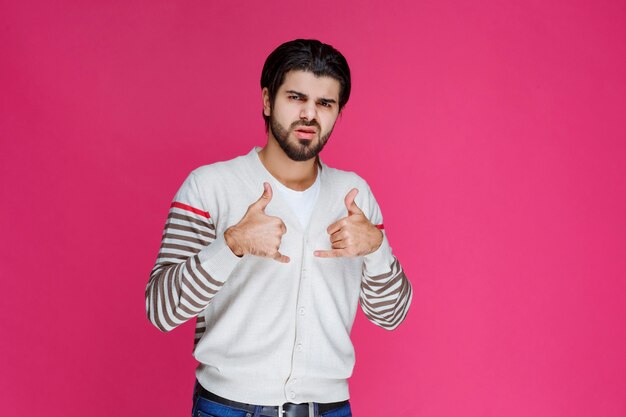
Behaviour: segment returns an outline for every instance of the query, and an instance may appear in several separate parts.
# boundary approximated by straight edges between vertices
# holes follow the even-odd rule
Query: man
[[[197,317],[194,356],[199,362],[193,409],[193,416],[350,416],[348,382],[354,363],[354,351],[349,335],[359,302],[369,320],[387,329],[394,329],[404,319],[411,301],[411,286],[385,238],[381,212],[366,182],[355,174],[327,167],[318,157],[350,95],[350,70],[344,57],[331,46],[314,40],[295,40],[279,46],[267,58],[261,76],[263,111],[268,137],[266,146],[234,159],[201,167],[191,173],[174,198],[164,231],[160,251],[146,290],[146,307],[149,320],[162,331],[168,331],[191,318]]]

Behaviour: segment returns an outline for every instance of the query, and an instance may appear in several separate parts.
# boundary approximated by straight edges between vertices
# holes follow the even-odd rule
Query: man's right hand
[[[287,231],[285,224],[280,218],[266,215],[264,211],[266,207],[272,199],[273,192],[269,183],[264,182],[264,192],[258,200],[249,206],[243,218],[235,225],[227,229],[224,234],[226,242],[235,255],[240,256],[247,254],[272,258],[279,262],[286,263],[290,261],[289,257],[281,254],[279,250],[282,237]]]

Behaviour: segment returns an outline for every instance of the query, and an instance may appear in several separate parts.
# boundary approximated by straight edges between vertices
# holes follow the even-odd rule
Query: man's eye
[[[292,95],[288,97],[291,99],[294,100],[300,100],[301,97],[296,95]]]
[[[331,104],[327,102],[323,101],[319,103],[324,107],[331,107]]]

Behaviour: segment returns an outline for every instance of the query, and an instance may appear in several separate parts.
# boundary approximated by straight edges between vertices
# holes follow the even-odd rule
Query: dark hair
[[[350,72],[348,64],[344,56],[332,46],[316,40],[297,39],[282,44],[275,49],[267,58],[263,67],[260,82],[262,89],[268,87],[270,103],[273,105],[277,91],[284,81],[285,74],[292,70],[299,70],[311,72],[316,76],[328,76],[337,80],[340,84],[339,100],[338,105],[340,111],[348,101],[351,88]],[[269,117],[263,114],[267,130],[269,124]]]

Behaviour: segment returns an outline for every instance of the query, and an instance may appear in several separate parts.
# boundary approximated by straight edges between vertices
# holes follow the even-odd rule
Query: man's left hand
[[[371,253],[378,249],[382,243],[383,237],[382,231],[371,223],[354,201],[355,198],[358,193],[358,189],[354,188],[345,196],[345,203],[348,213],[347,217],[342,218],[328,227],[327,231],[330,236],[332,250],[318,250],[314,252],[315,256],[324,258],[339,257],[350,257],[363,256]]]

